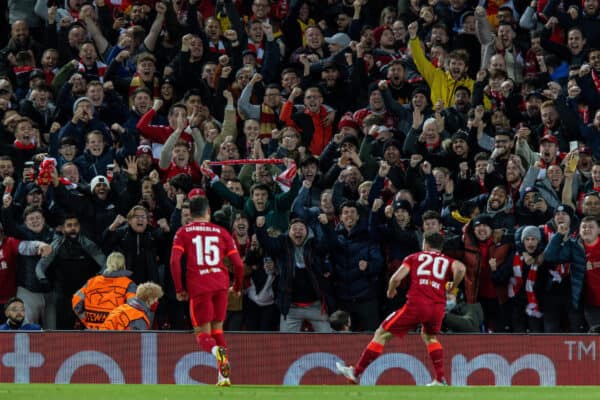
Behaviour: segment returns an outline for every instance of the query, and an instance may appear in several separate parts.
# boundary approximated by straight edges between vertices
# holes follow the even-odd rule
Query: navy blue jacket
[[[334,232],[331,224],[325,225],[324,230],[327,243],[330,249],[332,260],[334,290],[336,298],[346,301],[359,301],[377,298],[377,279],[382,271],[384,262],[381,250],[378,243],[374,242],[370,236],[367,227],[367,223],[363,224],[359,222],[349,233],[341,223]],[[359,270],[359,260],[364,260],[368,262],[368,267],[363,271]]]

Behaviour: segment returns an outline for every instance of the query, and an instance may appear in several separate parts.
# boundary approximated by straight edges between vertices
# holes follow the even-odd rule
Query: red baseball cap
[[[545,141],[549,141],[555,144],[558,144],[558,140],[556,136],[549,134],[548,134],[544,136],[540,139],[540,144]]]
[[[189,192],[187,197],[191,200],[193,198],[199,196],[206,196],[205,190],[200,188],[194,188]]]

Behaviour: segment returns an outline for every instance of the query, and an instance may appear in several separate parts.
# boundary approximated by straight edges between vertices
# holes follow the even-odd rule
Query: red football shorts
[[[395,336],[402,337],[411,330],[415,330],[419,324],[422,324],[424,333],[431,335],[438,334],[440,330],[444,315],[445,309],[443,304],[407,304],[400,309],[392,313],[382,322],[381,327]]]
[[[216,321],[222,322],[225,320],[228,300],[228,290],[221,290],[204,293],[196,296],[190,299],[190,314],[193,327],[197,327],[206,323]]]

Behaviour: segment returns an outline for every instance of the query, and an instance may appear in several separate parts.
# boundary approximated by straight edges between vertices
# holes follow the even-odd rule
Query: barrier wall
[[[216,373],[214,357],[201,351],[190,333],[174,332],[165,333],[159,332],[138,333],[130,332],[50,332],[16,333],[0,332],[0,382],[33,383],[159,383],[170,384],[215,383]],[[439,337],[444,346],[445,369],[451,385],[600,385],[600,373],[597,366],[598,350],[598,336],[468,335],[450,335]],[[362,334],[226,334],[230,349],[233,384],[345,384],[344,379],[334,373],[336,361],[355,362],[371,336]],[[385,384],[424,384],[432,381],[430,361],[419,335],[409,335],[404,340],[393,339],[387,347],[383,355],[366,370],[361,379],[362,385]]]

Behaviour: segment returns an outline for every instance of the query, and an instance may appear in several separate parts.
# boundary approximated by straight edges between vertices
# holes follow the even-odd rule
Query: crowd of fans
[[[129,278],[138,285],[151,280],[165,289],[152,326],[157,329],[188,329],[187,303],[176,301],[169,265],[171,241],[178,228],[190,221],[189,198],[208,196],[214,221],[230,230],[245,262],[245,296],[230,298],[226,330],[331,331],[329,314],[338,329],[374,330],[384,316],[405,302],[405,291],[393,299],[385,298],[386,282],[407,255],[420,250],[423,232],[440,231],[445,235],[445,253],[464,261],[468,270],[462,290],[448,298],[449,329],[496,332],[581,332],[600,324],[600,44],[599,1],[449,0],[169,0],[11,0],[0,2],[0,195],[2,199],[0,239],[0,304],[47,329],[78,329],[87,326],[81,304],[82,286],[106,268],[106,256],[116,251],[124,255]]]

